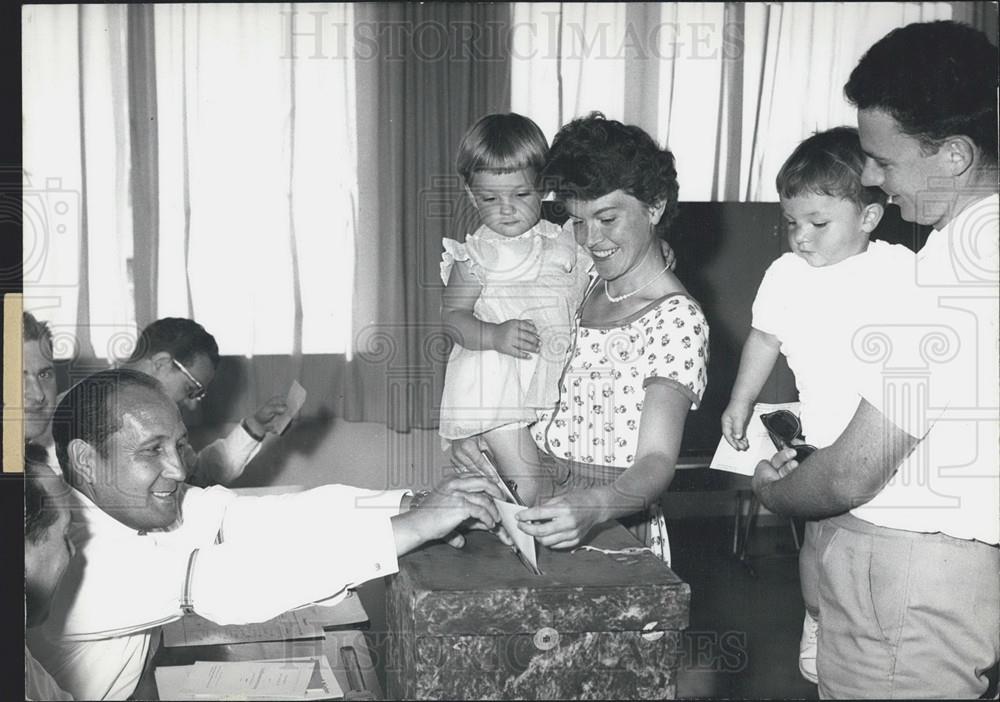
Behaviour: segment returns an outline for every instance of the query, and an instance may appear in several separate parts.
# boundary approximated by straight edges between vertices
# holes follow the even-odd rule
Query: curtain
[[[953,2],[953,19],[969,24],[984,33],[995,46],[998,42],[998,4],[994,2]]]
[[[384,422],[398,431],[435,426],[448,347],[440,325],[441,282],[439,268],[443,237],[462,239],[477,226],[453,169],[457,146],[466,129],[485,113],[509,111],[510,91],[507,35],[511,13],[507,4],[418,4],[376,3],[355,6],[359,50],[357,62],[360,204],[355,280],[355,344],[358,355],[352,363],[346,380],[345,418]]]
[[[777,200],[774,181],[780,166],[798,143],[814,132],[843,124],[856,125],[856,110],[843,98],[843,88],[854,66],[869,47],[894,28],[915,22],[952,18],[951,3],[782,3],[763,7],[747,6],[748,16],[752,16],[754,35],[765,39],[757,44],[764,50],[751,53],[748,41],[743,64],[753,63],[754,76],[760,66],[760,80],[749,84],[750,91],[744,90],[744,96],[758,87],[752,154],[741,162],[741,188],[747,201]]]
[[[623,119],[625,103],[624,87],[626,72],[626,3],[514,3],[511,37],[511,110],[533,118],[550,142],[560,127],[574,117],[598,109],[611,119]]]
[[[512,108],[537,120],[550,140],[559,125],[597,108],[610,117],[641,126],[675,153],[682,200],[775,201],[774,176],[795,145],[815,131],[856,122],[855,110],[843,99],[842,87],[864,50],[893,28],[914,22],[951,18],[956,6],[976,3],[774,3],[612,3],[584,6],[576,3],[516,4],[512,58]]]
[[[155,5],[155,70],[157,93],[159,212],[157,316],[191,316],[215,335],[222,354],[288,354],[349,352],[357,196],[354,105],[354,65],[350,46],[330,47],[340,54],[315,56],[316,41],[322,50],[322,37],[301,36],[311,27],[349,40],[352,6],[340,4],[308,5],[308,12],[293,5]]]
[[[122,5],[45,6],[33,5],[22,9],[22,115],[24,211],[24,281],[25,309],[51,324],[56,358],[112,357],[134,331],[131,258],[133,251],[129,151],[130,145],[127,59],[127,8]]]

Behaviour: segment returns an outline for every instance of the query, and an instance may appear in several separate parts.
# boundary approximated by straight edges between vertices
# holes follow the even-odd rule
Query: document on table
[[[800,402],[774,404],[757,403],[746,429],[746,438],[750,447],[745,451],[738,451],[728,444],[725,437],[721,437],[718,447],[709,468],[731,472],[753,477],[758,462],[772,458],[777,451],[760,419],[761,415],[783,409],[789,410],[798,417]]]
[[[186,700],[227,699],[260,700],[324,700],[342,698],[343,693],[325,656],[286,659],[216,662],[199,661],[192,665],[160,667],[155,670],[155,677],[160,699]]]
[[[282,434],[301,409],[305,402],[307,395],[306,390],[299,384],[297,380],[294,380],[287,394],[286,401],[286,411],[282,414],[272,420],[272,428],[278,435]]]
[[[187,615],[163,626],[163,645],[167,647],[207,645],[320,638],[324,636],[324,627],[354,624],[368,621],[368,616],[357,595],[353,593],[333,606],[313,605],[287,612],[265,622],[240,625],[218,625],[195,614]]]

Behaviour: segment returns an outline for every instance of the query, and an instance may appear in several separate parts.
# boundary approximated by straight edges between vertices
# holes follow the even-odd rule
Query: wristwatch
[[[244,418],[241,422],[241,426],[246,433],[252,438],[258,442],[262,442],[266,436],[262,435],[259,435],[252,431],[248,424],[247,420]]]
[[[424,500],[431,494],[432,490],[421,490],[416,492],[415,492],[411,498],[409,505],[408,510],[413,510],[419,507],[420,503]]]

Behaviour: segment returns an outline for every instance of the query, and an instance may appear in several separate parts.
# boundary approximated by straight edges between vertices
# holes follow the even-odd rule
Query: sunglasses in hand
[[[796,451],[795,460],[800,463],[816,451],[816,447],[804,442],[801,422],[795,414],[787,410],[782,409],[771,413],[762,414],[760,418],[766,429],[776,449],[780,451],[790,447]]]

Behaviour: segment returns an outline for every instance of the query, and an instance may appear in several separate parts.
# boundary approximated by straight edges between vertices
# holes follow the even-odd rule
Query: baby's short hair
[[[491,114],[482,118],[466,132],[459,146],[456,162],[457,169],[466,184],[470,184],[473,175],[477,172],[507,173],[529,168],[535,171],[536,176],[541,173],[548,153],[548,144],[540,128],[531,119],[516,113]]]
[[[791,198],[806,193],[835,197],[851,201],[859,210],[870,204],[876,203],[884,205],[887,200],[886,193],[879,188],[862,186],[861,178],[866,157],[861,147],[858,130],[852,127],[840,126],[813,135],[800,143],[782,166],[776,178],[776,185],[779,195],[784,198]]]

